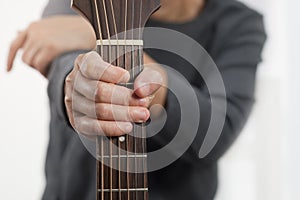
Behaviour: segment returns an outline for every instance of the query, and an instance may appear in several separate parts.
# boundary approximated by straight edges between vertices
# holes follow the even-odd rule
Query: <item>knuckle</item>
[[[88,68],[84,60],[83,62],[78,61],[77,65],[80,71],[84,76],[88,77],[89,75],[89,66]]]
[[[109,116],[109,111],[107,107],[108,106],[106,106],[103,104],[98,104],[96,110],[97,108],[97,117],[101,119],[103,119],[107,118],[108,114]]]
[[[126,92],[125,90],[125,94],[123,100],[123,104],[126,105],[134,104],[136,101],[133,97],[133,91],[131,91],[127,90]]]
[[[64,100],[66,104],[68,104],[72,102],[72,95],[70,94],[71,92],[70,93],[69,88],[66,88],[66,92]]]
[[[73,99],[69,96],[71,95],[65,95],[64,101],[66,105],[67,105],[71,104],[72,100]],[[68,106],[66,109],[69,110]]]
[[[72,72],[66,77],[65,81],[65,85],[68,86],[72,83],[72,78],[71,74]]]
[[[38,69],[39,71],[43,70],[44,66],[43,60],[37,59],[35,60],[34,60],[32,64],[33,64],[34,68]]]
[[[91,51],[85,54],[84,55],[83,59],[86,60],[92,60],[101,58],[98,53],[94,51]]]
[[[82,54],[78,55],[74,62],[74,66],[77,68],[79,68],[80,64],[81,63],[84,56],[85,55]]]
[[[89,126],[90,132],[89,130],[89,134],[93,133],[100,134],[102,133],[102,131],[101,127],[99,123],[93,123]]]
[[[132,109],[128,109],[127,114],[128,112],[128,119],[131,121],[135,121],[137,117],[136,116],[135,111]]]
[[[98,133],[99,129],[97,127],[95,123],[88,123],[88,119],[85,117],[75,117],[75,126],[74,128],[78,133],[87,135],[91,135],[95,133]]]
[[[96,94],[95,99],[100,102],[104,102],[106,98],[109,98],[110,92],[106,85],[104,83],[100,82],[99,82],[95,92]]]
[[[23,53],[22,57],[22,61],[27,64],[30,65],[31,63],[29,62],[31,62],[29,57],[27,53],[25,53],[27,52]]]
[[[110,99],[110,89],[106,86],[103,84],[101,94],[102,98]]]
[[[111,126],[110,131],[111,131],[110,135],[113,136],[117,136],[125,134],[124,133],[119,126],[118,123],[115,123]]]
[[[49,53],[50,52],[56,52],[58,49],[56,44],[54,43],[56,42],[50,41],[49,41],[45,43],[45,46]]]

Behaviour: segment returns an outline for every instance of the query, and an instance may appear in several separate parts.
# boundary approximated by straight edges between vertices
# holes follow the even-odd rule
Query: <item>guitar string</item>
[[[126,134],[126,155],[127,153],[126,163],[127,171],[126,169],[127,186],[127,199],[129,200],[130,198],[129,184],[130,184],[129,167],[129,156],[128,152],[129,148],[129,136],[130,135]],[[125,9],[124,26],[124,39],[125,43],[124,50],[124,65],[126,68],[126,53],[127,55],[126,48],[126,37],[127,31],[126,33],[127,27],[127,20],[128,0],[125,0]]]
[[[136,136],[136,129],[137,129],[136,125],[134,125],[133,134],[133,138],[134,145],[133,143],[134,153],[134,171],[135,169],[134,178],[134,183],[135,181],[134,187],[137,188],[138,188],[138,174],[137,157],[136,159],[137,151],[137,144],[136,144],[138,139]],[[132,77],[135,78],[135,53],[134,46],[133,42],[132,43],[131,48],[131,63]],[[132,41],[135,39],[134,38],[134,20],[135,14],[134,16],[135,4],[135,0],[132,0],[132,8],[131,25],[132,23],[131,33]],[[135,191],[135,199],[138,199],[138,193],[139,192]]]
[[[142,40],[142,29],[141,31],[142,25],[142,17],[143,5],[143,1],[141,0],[140,3],[139,27],[139,39]],[[144,125],[142,125],[141,130],[141,137],[140,137],[142,141],[142,153],[145,154],[146,152],[145,146],[146,140],[145,133],[145,129]],[[146,166],[145,159],[148,159],[146,158],[142,158],[142,164],[143,174],[142,172],[143,187],[145,188],[147,187],[146,182]],[[142,71],[143,69],[143,52],[142,48],[138,48],[139,69],[139,71]],[[144,195],[144,200],[148,199],[147,198],[147,192],[145,191],[143,191]]]
[[[103,42],[103,37],[101,29],[101,25],[99,15],[98,4],[97,0],[94,0],[94,1],[96,12],[97,13],[96,16],[98,28],[100,40],[101,45],[100,43],[101,52],[100,50],[100,53],[102,57],[103,49],[103,44],[102,46]]]
[[[101,167],[101,199],[103,200],[104,198],[104,172],[103,155],[103,138],[104,137],[100,136],[101,140],[100,143],[101,141],[101,165],[97,160],[99,166],[99,163]],[[98,8],[98,4],[97,0],[94,0],[95,7],[96,11],[96,15],[98,30],[101,43],[100,46],[100,53],[102,57],[103,51],[103,47],[102,43],[103,39],[103,35],[102,34],[100,21],[98,13],[99,13]],[[97,138],[97,146],[98,144],[99,145],[99,135]],[[99,147],[99,146],[98,146],[97,151],[98,151]]]
[[[109,55],[108,56],[109,63],[111,64],[111,45],[110,36],[111,38],[109,27],[109,22],[107,14],[106,1],[104,0],[102,0],[103,5],[103,9],[105,18],[106,28],[108,40],[109,41],[108,52]],[[113,200],[113,191],[112,193],[113,185],[113,174],[112,167],[110,167],[110,177],[109,175],[110,181],[110,200]],[[112,166],[112,141],[109,141],[110,161],[110,166]]]
[[[115,12],[112,0],[110,0],[111,11],[114,25],[115,36],[117,41],[117,51],[116,64],[118,67],[120,63],[119,62],[119,45],[118,34],[117,27],[116,23]],[[121,185],[122,187],[121,180],[121,164],[120,153],[121,143],[119,139],[118,140],[118,178],[119,194],[119,200],[123,199],[122,198],[121,193]]]

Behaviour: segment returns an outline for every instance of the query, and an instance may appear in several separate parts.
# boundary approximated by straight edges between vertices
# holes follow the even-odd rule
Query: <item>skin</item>
[[[42,75],[46,76],[48,71],[49,64],[54,58],[63,53],[74,50],[79,50],[83,49],[92,50],[95,46],[95,35],[91,26],[79,16],[54,16],[31,23],[27,28],[19,33],[15,40],[11,43],[7,63],[7,71],[11,71],[13,67],[13,63],[17,52],[21,49],[23,50],[22,58],[23,62],[39,71]]]
[[[144,122],[148,120],[150,116],[149,107],[154,104],[159,104],[164,106],[167,93],[166,87],[168,82],[166,72],[151,58],[145,54],[144,57],[145,69],[137,78],[134,83],[134,89],[132,90],[116,85],[119,83],[126,83],[129,79],[129,73],[125,70],[107,63],[95,52],[91,52],[86,54],[78,56],[74,64],[74,68],[65,80],[65,103],[68,116],[73,128],[78,132],[88,137],[93,137],[97,135],[119,136],[132,132],[132,122]],[[23,51],[22,60],[27,64],[37,70],[46,77],[49,65],[54,58],[61,54],[72,50],[89,49],[93,49],[96,40],[95,35],[90,25],[80,17],[76,16],[56,16],[41,20],[33,23],[26,29],[18,34],[17,38],[12,43],[9,53],[7,65],[7,70],[10,71],[13,67],[13,62],[17,53],[21,48]],[[173,23],[183,23],[191,20],[198,16],[204,5],[204,0],[162,0],[162,7],[151,18],[155,20]],[[151,63],[151,67],[146,65]]]
[[[65,83],[65,102],[69,118],[72,125],[78,132],[88,137],[92,137],[96,135],[118,136],[123,135],[132,131],[132,126],[131,122],[144,122],[151,116],[148,108],[153,98],[153,94],[160,88],[163,81],[162,77],[159,72],[150,68],[146,68],[135,81],[134,86],[134,91],[115,84],[128,82],[130,76],[128,71],[105,62],[102,59],[95,51],[79,56],[75,62],[75,66],[72,71],[67,77]],[[95,111],[91,109],[95,107]]]

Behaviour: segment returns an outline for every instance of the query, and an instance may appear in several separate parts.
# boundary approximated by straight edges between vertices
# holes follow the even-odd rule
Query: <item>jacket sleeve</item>
[[[71,0],[49,0],[48,3],[45,8],[42,15],[43,18],[55,15],[76,15],[76,14],[71,8]]]
[[[225,153],[239,135],[248,118],[254,102],[255,83],[257,67],[261,59],[261,54],[266,38],[262,16],[254,11],[247,9],[237,15],[234,12],[225,18],[220,18],[218,25],[215,29],[216,34],[212,46],[210,50],[210,54],[216,64],[224,83],[226,94],[226,103],[227,109],[226,113],[216,113],[220,117],[225,117],[225,122],[220,136],[216,144],[207,156],[201,159],[199,157],[199,152],[207,132],[209,126],[211,114],[211,102],[221,97],[222,99],[222,94],[214,93],[209,95],[207,87],[197,83],[202,78],[194,79],[191,90],[195,92],[199,104],[200,116],[199,127],[195,138],[191,146],[181,158],[189,162],[201,161],[210,163],[215,162]],[[166,108],[168,119],[161,132],[163,134],[157,134],[152,140],[152,145],[157,146],[156,149],[160,148],[171,141],[178,130],[178,125],[180,122],[181,111],[179,102],[172,92],[168,92]],[[180,96],[189,96],[192,92],[182,88]],[[184,85],[188,83],[179,80],[172,80],[177,81],[176,85]],[[184,134],[190,134],[187,127]],[[172,81],[168,84],[173,84]],[[189,88],[188,86],[183,88]]]
[[[64,120],[69,126],[69,121],[66,112],[66,110],[64,102],[64,88],[65,80],[66,76],[70,73],[73,68],[75,59],[76,59],[78,55],[87,52],[85,51],[72,51],[74,52],[69,52],[58,57],[52,62],[48,76],[49,83],[48,84],[48,94],[49,100],[51,107],[55,109],[58,114],[58,117],[62,120]]]

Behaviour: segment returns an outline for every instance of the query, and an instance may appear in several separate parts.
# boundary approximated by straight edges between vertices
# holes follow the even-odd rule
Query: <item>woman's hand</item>
[[[86,49],[87,50],[92,50],[95,46],[95,34],[91,26],[80,16],[55,16],[40,20],[29,25],[28,28],[20,32],[16,38],[11,44],[7,64],[7,71],[9,71],[13,68],[13,64],[17,52],[21,49],[23,50],[22,61],[37,70],[45,76],[47,76],[49,64],[54,60],[54,58],[61,54],[69,51]]]
[[[164,81],[160,72],[154,69],[147,67],[135,80],[133,90],[119,85],[122,83],[127,83],[130,77],[129,72],[119,67],[113,66],[105,62],[95,51],[87,54],[79,56],[75,62],[73,70],[67,77],[65,83],[65,104],[70,122],[76,131],[88,137],[92,137],[97,135],[116,136],[120,136],[131,132],[133,127],[132,122],[146,122],[150,116],[148,108],[154,97],[153,96],[161,87]]]

